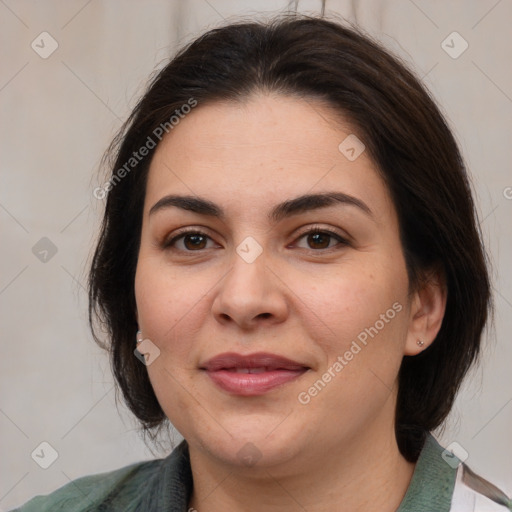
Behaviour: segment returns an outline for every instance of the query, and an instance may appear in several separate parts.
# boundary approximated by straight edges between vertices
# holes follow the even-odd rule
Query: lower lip
[[[302,370],[273,370],[260,373],[239,373],[227,370],[207,371],[208,375],[216,385],[225,391],[238,395],[249,396],[261,395],[279,386],[295,380],[307,371],[307,368]]]

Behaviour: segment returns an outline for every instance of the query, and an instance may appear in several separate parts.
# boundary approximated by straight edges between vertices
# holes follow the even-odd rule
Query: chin
[[[262,468],[268,468],[282,464],[296,457],[298,453],[302,451],[301,446],[307,446],[305,438],[301,443],[300,432],[304,433],[305,429],[301,428],[290,431],[290,425],[280,425],[283,421],[283,417],[275,418],[262,418],[260,414],[256,419],[239,418],[237,422],[223,422],[221,427],[216,423],[195,436],[204,451],[225,464],[239,467]]]

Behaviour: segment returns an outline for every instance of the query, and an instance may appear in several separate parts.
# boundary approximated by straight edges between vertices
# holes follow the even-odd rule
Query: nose
[[[284,321],[288,315],[287,288],[276,270],[269,267],[265,251],[254,261],[249,263],[237,254],[233,254],[233,265],[221,281],[215,298],[212,305],[212,311],[217,321],[225,325],[234,324],[245,330],[250,330],[262,325],[271,325],[278,324]]]

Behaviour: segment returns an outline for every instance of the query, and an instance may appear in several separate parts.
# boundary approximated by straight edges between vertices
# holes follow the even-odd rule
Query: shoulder
[[[134,498],[140,496],[140,490],[158,471],[164,459],[137,463],[112,471],[82,477],[72,481],[48,495],[38,495],[23,505],[13,510],[12,512],[57,512],[64,511],[83,512],[91,510],[97,510],[100,505],[110,504],[109,510],[122,510],[126,512],[130,510],[129,504],[135,502]]]

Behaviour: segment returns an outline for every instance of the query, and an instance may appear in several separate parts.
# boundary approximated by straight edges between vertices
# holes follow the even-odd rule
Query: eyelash
[[[349,242],[339,234],[331,230],[317,226],[313,226],[300,234],[297,238],[297,240],[311,234],[320,234],[327,235],[337,240],[338,244],[332,247],[320,249],[304,249],[313,252],[330,251],[337,248],[347,246],[349,245]],[[168,241],[164,242],[163,247],[164,249],[175,250],[192,253],[193,252],[201,252],[206,249],[191,250],[177,249],[172,247],[178,240],[188,235],[198,235],[210,239],[212,238],[205,232],[195,229],[187,229],[178,233],[178,234]]]

